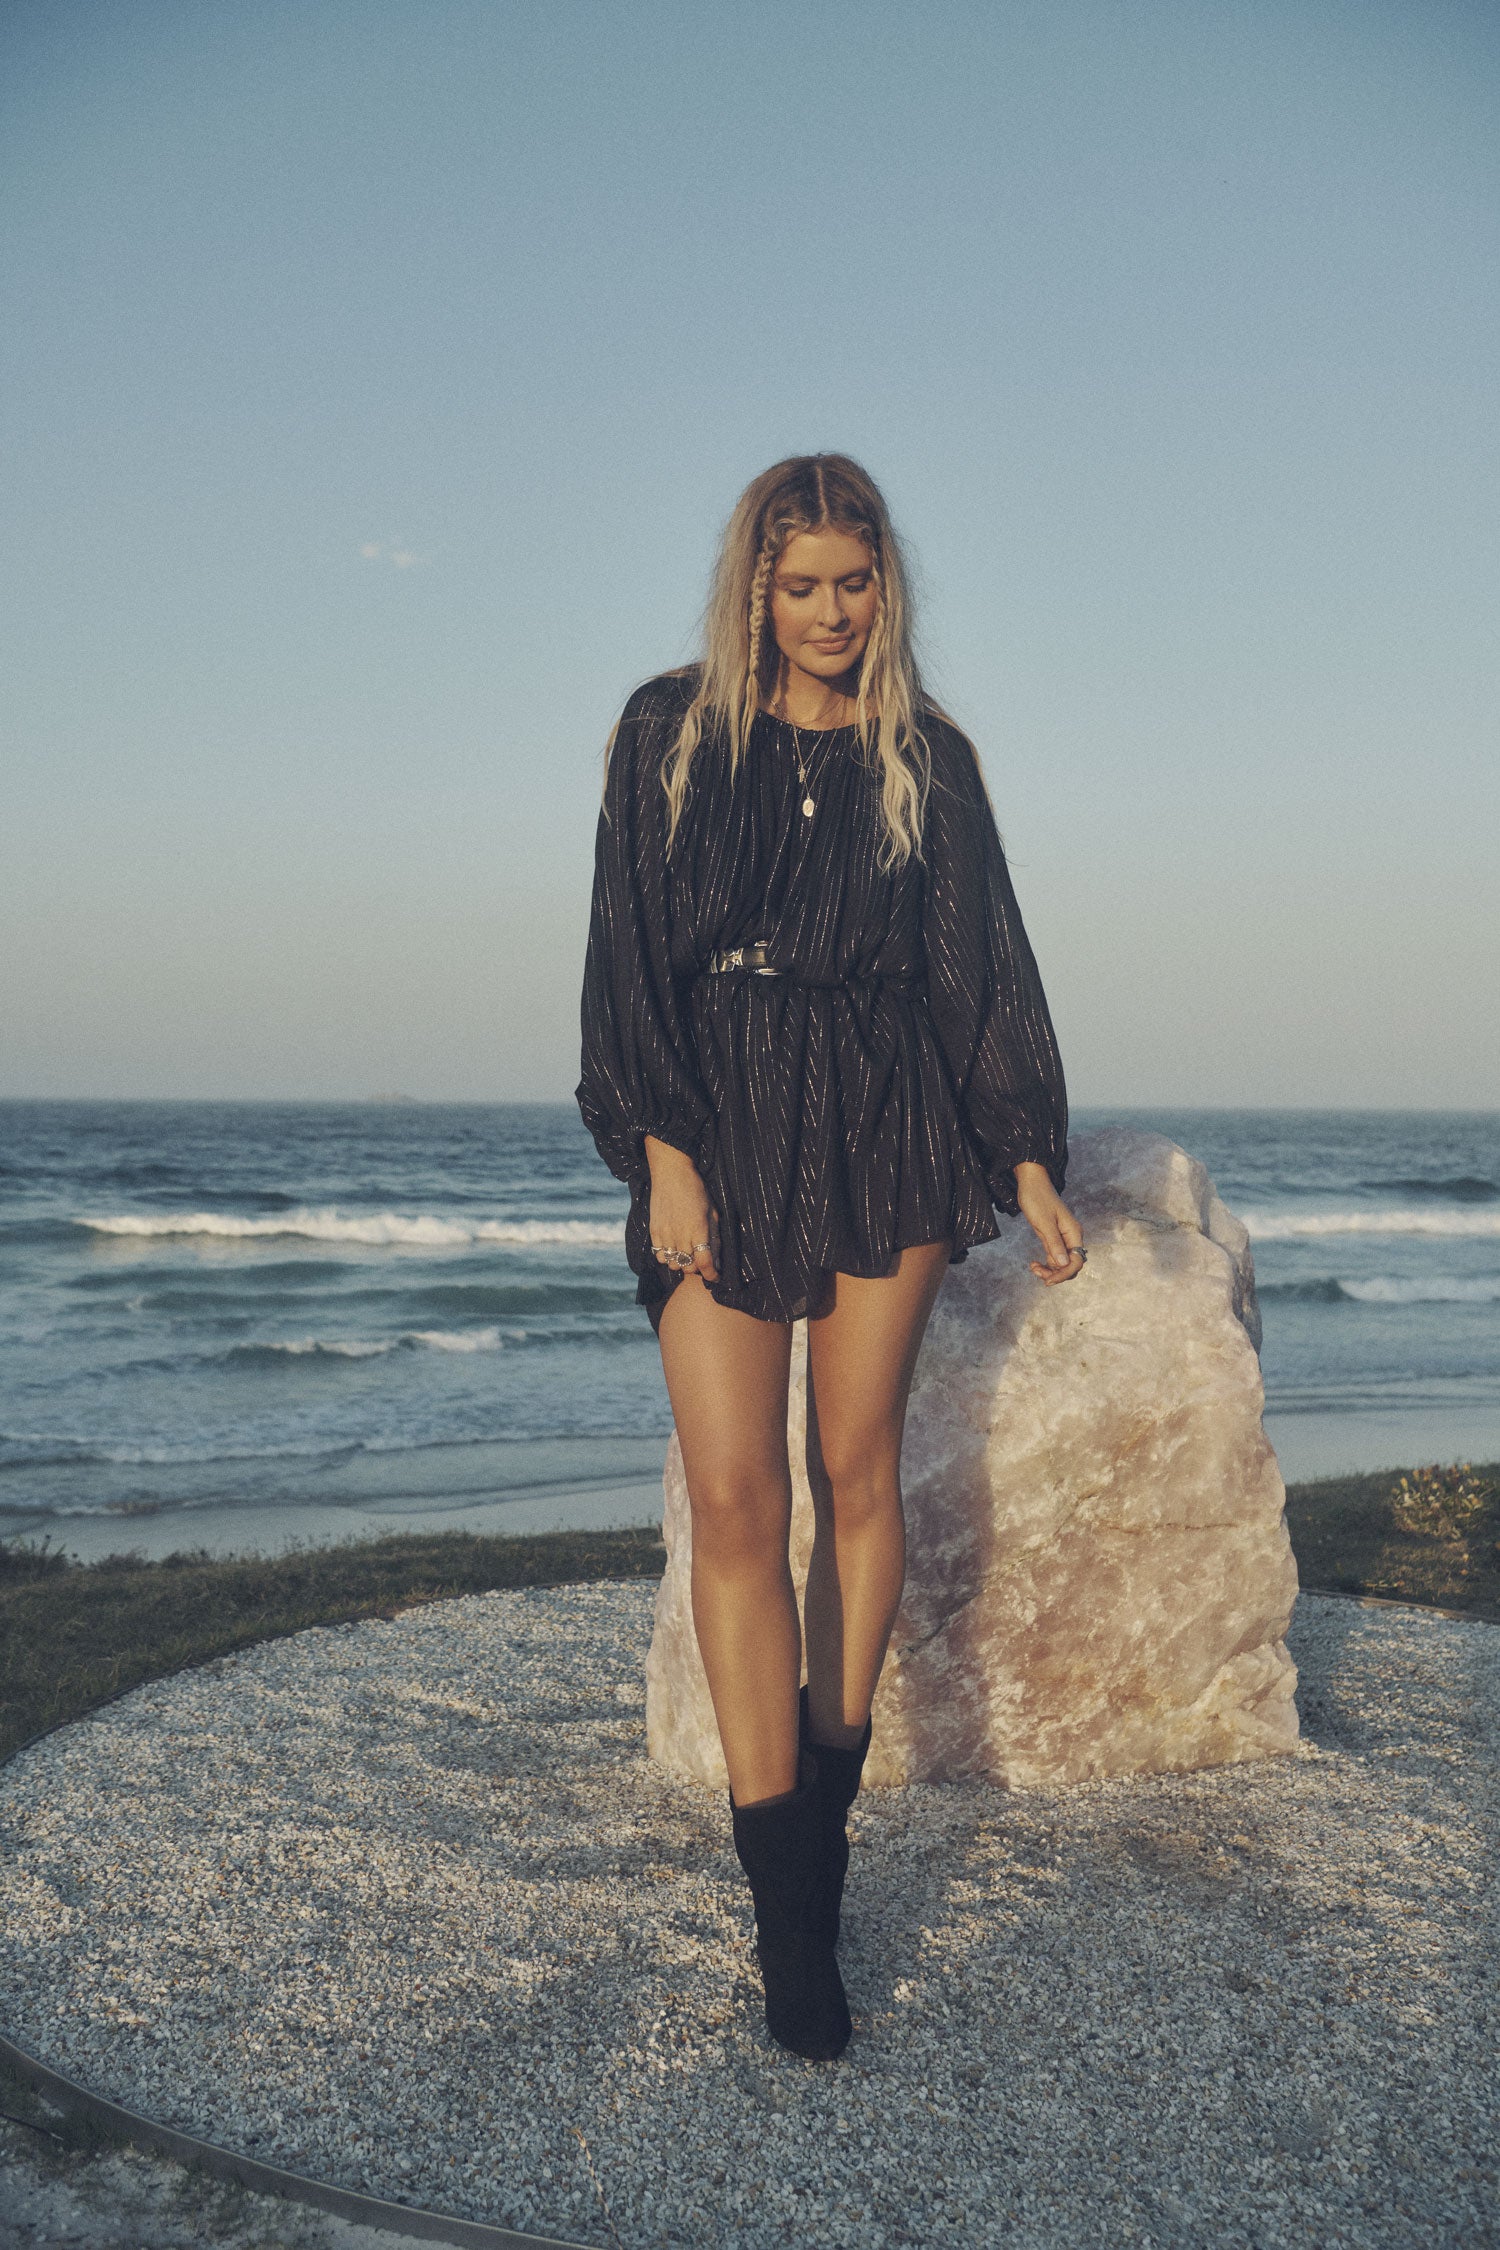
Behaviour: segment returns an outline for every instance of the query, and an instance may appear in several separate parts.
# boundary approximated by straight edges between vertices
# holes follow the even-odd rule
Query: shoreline
[[[79,1716],[131,1688],[272,1638],[399,1612],[472,1592],[660,1576],[665,1562],[654,1486],[646,1522],[522,1530],[511,1515],[505,1536],[437,1527],[290,1548],[278,1554],[219,1557],[202,1548],[155,1556],[120,1551],[81,1563],[43,1542],[0,1538],[0,1760],[38,1733]],[[1467,1479],[1471,1502],[1451,1520],[1439,1510],[1420,1530],[1408,1529],[1400,1514],[1400,1470],[1318,1479],[1288,1487],[1286,1517],[1302,1591],[1371,1597],[1500,1622],[1500,1464],[1475,1463]],[[628,1495],[595,1495],[602,1508],[631,1505]]]
[[[270,1504],[109,1512],[83,1517],[0,1515],[0,1546],[43,1541],[84,1568],[129,1553],[153,1564],[185,1551],[221,1562],[272,1558],[293,1552],[324,1551],[401,1536],[457,1535],[488,1539],[659,1527],[662,1510],[662,1481],[659,1471],[652,1479],[626,1478],[604,1484],[474,1497],[395,1495],[382,1502]]]
[[[397,1536],[449,1533],[488,1538],[643,1528],[660,1524],[667,1433],[656,1437],[490,1440],[457,1449],[458,1459],[444,1458],[442,1478],[416,1479],[385,1454],[344,1460],[301,1480],[289,1474],[290,1493],[233,1500],[144,1499],[77,1515],[0,1501],[0,1547],[38,1541],[84,1565],[131,1553],[153,1562],[186,1551],[227,1562]],[[1358,1415],[1266,1411],[1264,1423],[1288,1491],[1339,1478],[1400,1476],[1412,1462],[1500,1461],[1500,1411],[1433,1409],[1366,1410]]]

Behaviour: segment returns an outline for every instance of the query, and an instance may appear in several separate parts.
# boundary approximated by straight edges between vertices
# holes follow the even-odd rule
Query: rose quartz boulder
[[[1017,1789],[1247,1761],[1290,1752],[1297,1741],[1296,1673],[1284,1640],[1298,1588],[1277,1461],[1263,1429],[1258,1312],[1247,1232],[1220,1201],[1202,1164],[1158,1134],[1114,1128],[1073,1137],[1067,1198],[1082,1226],[1090,1260],[1077,1281],[1048,1289],[1026,1270],[1036,1239],[1020,1219],[945,1275],[911,1392],[901,1465],[910,1539],[908,1582],[876,1701],[867,1781],[875,1786],[982,1776]],[[722,1789],[725,1771],[690,1611],[691,1520],[680,1449],[673,1433],[664,1472],[666,1565],[647,1662],[647,1745],[662,1766]],[[797,1323],[787,1432],[796,1494],[791,1556],[800,1596],[813,1534],[805,1467],[806,1322]]]

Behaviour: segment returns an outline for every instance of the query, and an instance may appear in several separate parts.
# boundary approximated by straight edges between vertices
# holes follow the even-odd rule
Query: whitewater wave
[[[1282,1240],[1339,1235],[1378,1235],[1500,1239],[1500,1213],[1471,1210],[1405,1209],[1399,1207],[1383,1211],[1259,1212],[1241,1209],[1238,1213],[1253,1240]]]
[[[231,1347],[221,1356],[235,1362],[280,1361],[287,1358],[332,1358],[351,1361],[384,1356],[395,1348],[395,1340],[339,1341],[306,1338],[236,1345]]]
[[[211,1212],[184,1214],[116,1215],[76,1218],[73,1223],[96,1233],[126,1238],[202,1237],[225,1240],[266,1240],[292,1237],[316,1241],[430,1248],[460,1248],[475,1244],[615,1246],[621,1241],[624,1222],[576,1219],[536,1220],[466,1220],[386,1212],[357,1216],[331,1208],[300,1208],[261,1218]]]
[[[1362,1279],[1322,1277],[1292,1282],[1261,1284],[1259,1291],[1260,1298],[1307,1302],[1412,1305],[1426,1303],[1500,1303],[1500,1276],[1407,1278],[1373,1276]]]
[[[1371,1277],[1363,1280],[1346,1280],[1341,1284],[1345,1292],[1354,1302],[1399,1305],[1430,1302],[1479,1303],[1500,1302],[1500,1277],[1410,1279]]]
[[[527,1330],[515,1329],[503,1332],[497,1327],[466,1331],[412,1330],[391,1338],[363,1340],[334,1340],[307,1338],[242,1344],[230,1347],[223,1357],[240,1363],[303,1357],[355,1360],[382,1357],[399,1350],[429,1349],[462,1354],[504,1349],[505,1343],[527,1341]]]
[[[0,1435],[0,1472],[98,1465],[136,1468],[192,1466],[249,1463],[277,1460],[338,1462],[369,1449],[364,1439],[324,1440],[310,1445],[296,1442],[247,1447],[221,1444],[160,1446],[117,1444],[66,1435],[37,1439]],[[33,1449],[10,1453],[11,1446]]]

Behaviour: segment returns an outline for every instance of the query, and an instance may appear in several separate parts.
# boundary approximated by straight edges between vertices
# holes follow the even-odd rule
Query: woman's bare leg
[[[692,1510],[692,1609],[734,1797],[742,1807],[797,1788],[798,1693],[801,1670],[801,1634],[789,1561],[791,1479],[786,1437],[791,1325],[759,1319],[717,1303],[696,1273],[678,1282],[661,1314],[658,1337]]]
[[[905,1530],[900,1479],[900,1455],[909,1391],[929,1315],[949,1263],[950,1244],[940,1242],[903,1249],[891,1274],[873,1279],[837,1274],[832,1309],[809,1321],[807,1465],[815,1512],[815,1539],[805,1596],[809,1705],[812,1739],[837,1748],[854,1748],[863,1732],[905,1583]]]

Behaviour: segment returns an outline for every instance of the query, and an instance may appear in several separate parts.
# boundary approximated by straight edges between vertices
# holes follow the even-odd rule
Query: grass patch
[[[1287,1521],[1304,1588],[1346,1592],[1454,1609],[1500,1622],[1500,1462],[1321,1479],[1287,1489]]]
[[[274,1558],[215,1559],[203,1552],[178,1554],[153,1563],[125,1554],[81,1566],[44,1546],[0,1543],[0,1759],[29,1737],[147,1681],[265,1640],[316,1626],[393,1615],[424,1603],[473,1592],[659,1576],[665,1561],[658,1533],[648,1529],[506,1537],[400,1534],[373,1541],[297,1550]]]
[[[0,1758],[46,1727],[74,1718],[129,1688],[261,1641],[317,1626],[395,1614],[420,1604],[476,1591],[660,1576],[665,1557],[657,1532],[648,1529],[510,1537],[404,1534],[263,1558],[215,1559],[200,1551],[152,1562],[128,1554],[81,1566],[45,1546],[0,1543]],[[1458,1609],[1500,1622],[1500,1464],[1329,1478],[1288,1488],[1287,1521],[1303,1587]]]

